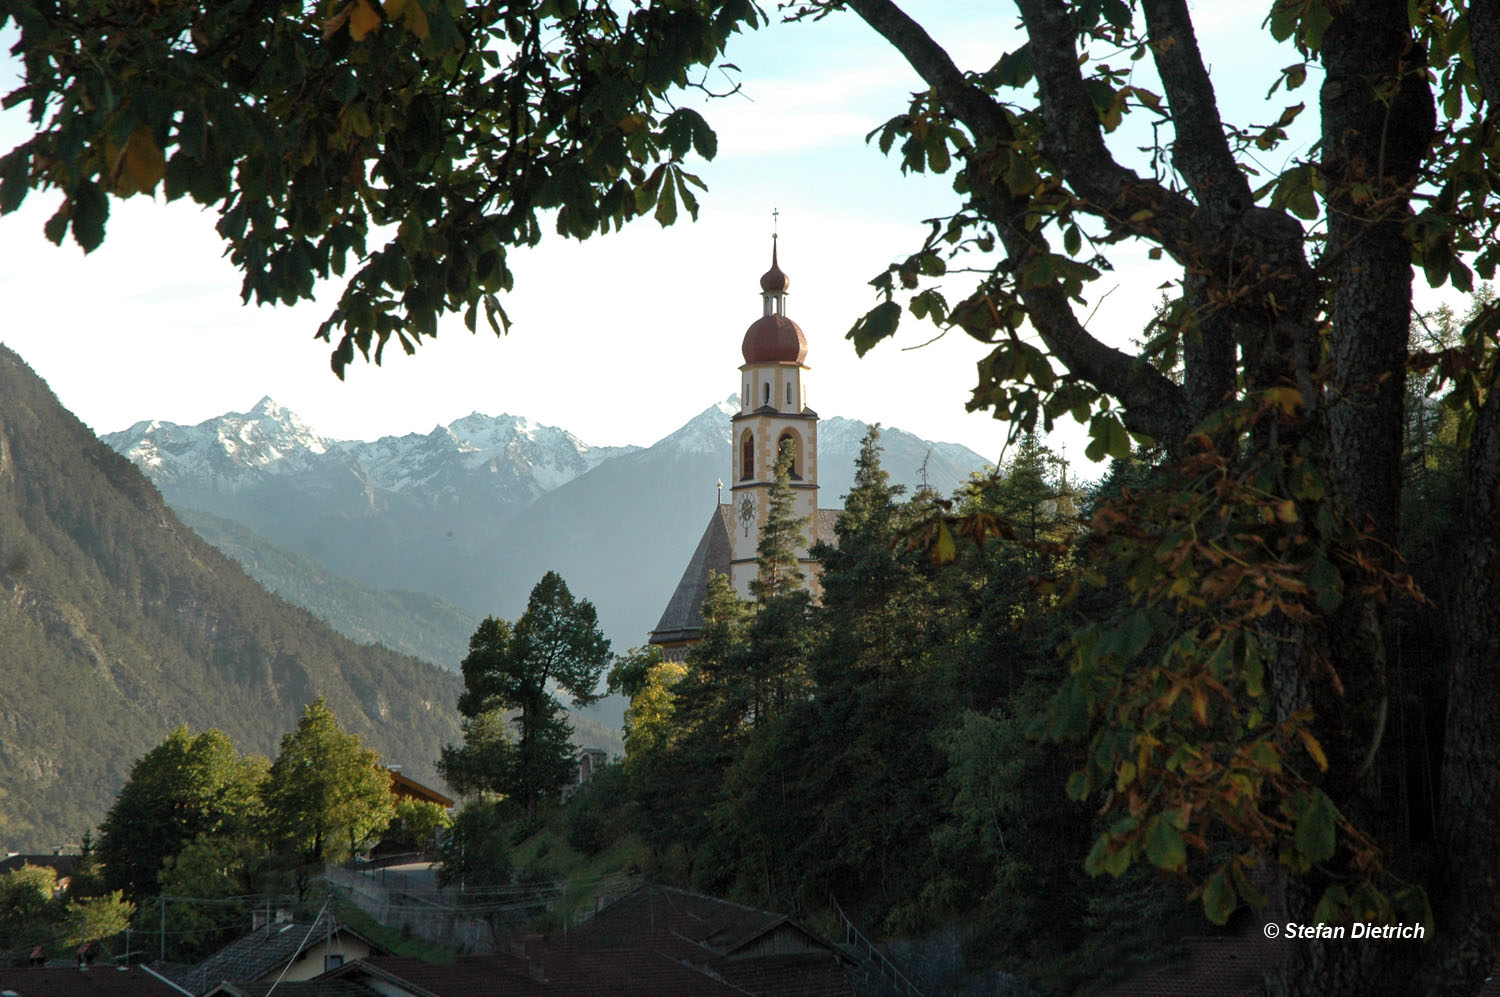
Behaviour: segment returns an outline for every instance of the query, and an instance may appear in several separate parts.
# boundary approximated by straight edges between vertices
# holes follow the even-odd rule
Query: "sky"
[[[619,233],[578,243],[550,234],[538,247],[511,254],[517,289],[503,302],[514,323],[508,336],[470,335],[456,314],[411,358],[393,346],[380,367],[357,361],[341,384],[328,369],[329,345],[312,337],[339,294],[337,284],[297,307],[241,306],[238,274],[221,253],[213,215],[189,203],[139,197],[113,203],[106,244],[86,258],[71,241],[54,248],[41,232],[59,197],[32,194],[19,212],[0,220],[0,338],[46,379],[63,403],[99,434],[151,419],[193,424],[272,396],[328,437],[357,440],[427,430],[473,412],[518,415],[568,429],[589,445],[650,444],[739,388],[740,338],[761,311],[758,278],[769,266],[773,210],[777,212],[781,267],[792,279],[787,310],[809,339],[809,404],[820,413],[880,422],[935,440],[964,443],[992,461],[1001,457],[1007,426],[964,407],[985,348],[956,330],[925,346],[940,330],[906,319],[898,335],[859,360],[844,333],[877,300],[867,281],[921,245],[925,219],[957,209],[950,177],[906,176],[864,136],[904,107],[919,81],[894,50],[847,12],[814,24],[778,24],[732,42],[726,57],[740,67],[741,93],[703,107],[720,140],[716,160],[688,164],[708,185],[699,220],[661,229],[648,217]],[[1201,44],[1227,117],[1268,124],[1289,100],[1263,100],[1279,66],[1298,60],[1259,30],[1261,11],[1201,1],[1194,8]],[[1013,12],[992,0],[918,0],[904,5],[965,68],[983,69],[1020,41]],[[1174,269],[1128,254],[1091,292],[1089,328],[1119,346],[1139,334]],[[20,109],[0,114],[0,149],[25,137]],[[1052,441],[1082,463],[1083,435],[1072,429]],[[1278,170],[1309,143],[1297,135],[1267,166]],[[0,61],[0,91],[13,87],[17,66]],[[1137,131],[1116,144],[1124,156],[1149,133]],[[1292,100],[1317,101],[1315,79]],[[1153,87],[1148,59],[1134,82]]]

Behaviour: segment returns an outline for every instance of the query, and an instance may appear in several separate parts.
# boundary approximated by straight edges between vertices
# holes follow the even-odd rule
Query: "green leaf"
[[[1344,913],[1351,901],[1344,887],[1339,885],[1332,885],[1325,890],[1314,911],[1313,920],[1315,924],[1332,924],[1342,920]]]
[[[1246,643],[1244,655],[1243,674],[1246,693],[1253,698],[1261,698],[1265,695],[1264,682],[1264,665],[1256,641],[1252,638],[1246,638]]]
[[[60,245],[66,233],[70,216],[70,204],[65,201],[45,224],[44,231],[45,237],[55,245]]]
[[[659,189],[654,217],[662,227],[670,226],[675,222],[677,215],[676,185],[669,174]]]
[[[1001,86],[1017,88],[1026,85],[1034,75],[1034,65],[1029,41],[1017,50],[1003,54],[996,66],[996,75]]]
[[[678,170],[675,175],[676,187],[683,204],[694,221],[698,220],[699,202],[688,187],[684,174]]]
[[[1125,630],[1125,640],[1120,652],[1121,658],[1126,662],[1134,661],[1145,649],[1149,643],[1153,632],[1151,619],[1146,612],[1138,610],[1130,614],[1129,620]]]
[[[1298,820],[1294,832],[1294,844],[1307,863],[1322,862],[1332,857],[1335,852],[1337,812],[1328,796],[1320,790],[1314,788],[1309,804]]]
[[[1085,800],[1089,793],[1089,780],[1084,770],[1075,770],[1068,778],[1066,784],[1066,793],[1069,798],[1075,801],[1081,802]]]
[[[1131,858],[1131,851],[1129,847],[1119,847],[1111,851],[1111,847],[1117,843],[1112,832],[1104,832],[1099,836],[1084,863],[1085,871],[1093,877],[1106,872],[1117,878],[1128,870]]]
[[[928,161],[931,171],[939,174],[947,172],[951,165],[951,160],[945,139],[939,136],[936,140],[928,149]]]
[[[878,342],[894,334],[899,323],[902,309],[898,303],[887,301],[878,305],[857,321],[855,325],[845,336],[855,344],[857,355],[862,357]]]
[[[1225,924],[1237,905],[1237,897],[1234,889],[1221,869],[1213,875],[1205,885],[1202,900],[1205,916],[1212,922],[1219,925]]]
[[[101,244],[104,238],[105,224],[109,211],[107,194],[96,183],[88,182],[77,189],[71,199],[72,233],[75,240],[83,249],[85,253],[91,252]]]
[[[19,208],[29,189],[30,163],[30,154],[28,149],[21,147],[0,159],[0,214],[8,214]]]
[[[1186,859],[1185,846],[1181,832],[1162,816],[1158,815],[1148,822],[1145,833],[1145,849],[1147,857],[1158,868],[1169,871],[1176,871],[1184,866]]]

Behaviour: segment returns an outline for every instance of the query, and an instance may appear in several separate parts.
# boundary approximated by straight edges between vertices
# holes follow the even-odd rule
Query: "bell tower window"
[[[783,432],[778,441],[778,455],[784,446],[789,448],[791,452],[791,464],[789,470],[790,479],[801,480],[800,469],[802,464],[800,450],[800,444],[796,435],[790,432]]]
[[[771,387],[769,382],[765,382],[763,385],[763,404],[768,405],[770,404],[770,397]]]
[[[754,477],[754,437],[748,430],[743,433],[741,446],[742,456],[742,467],[741,480],[748,480]]]

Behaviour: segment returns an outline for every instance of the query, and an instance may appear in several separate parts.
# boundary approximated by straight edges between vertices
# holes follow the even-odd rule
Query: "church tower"
[[[730,529],[731,553],[729,578],[740,596],[749,598],[751,581],[755,576],[760,527],[766,520],[780,441],[789,438],[795,451],[790,481],[796,497],[795,507],[798,517],[807,517],[797,554],[806,580],[815,587],[814,562],[807,551],[817,528],[817,414],[806,404],[807,343],[801,328],[785,315],[789,280],[778,264],[775,235],[771,267],[760,279],[764,314],[747,329],[742,344],[740,411],[732,417]]]

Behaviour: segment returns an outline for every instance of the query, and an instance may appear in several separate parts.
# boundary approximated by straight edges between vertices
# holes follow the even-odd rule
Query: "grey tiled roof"
[[[840,997],[854,997],[841,958],[831,946],[782,915],[679,890],[653,886],[643,888],[619,900],[561,938],[519,936],[510,940],[502,953],[461,957],[451,966],[430,965],[403,958],[375,958],[354,962],[336,971],[336,978],[395,983],[407,992],[434,997],[469,997],[480,994],[513,997]],[[753,944],[768,939],[781,941],[773,946]]]
[[[347,926],[341,926],[331,914],[323,913],[314,923],[300,922],[273,924],[253,931],[220,950],[197,966],[185,967],[164,965],[156,968],[179,985],[197,994],[203,994],[223,982],[248,983],[258,980],[290,962],[305,950],[321,943],[330,934],[353,933]]]

